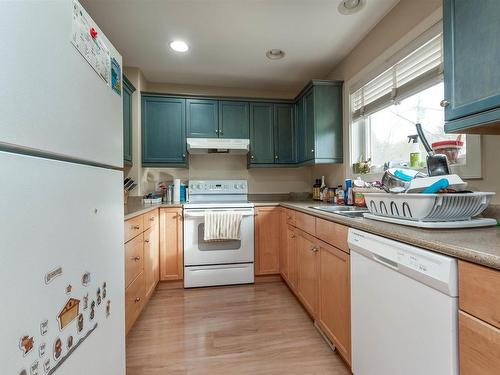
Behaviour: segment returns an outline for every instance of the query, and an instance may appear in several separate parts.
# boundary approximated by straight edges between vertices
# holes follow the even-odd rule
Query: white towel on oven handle
[[[204,241],[216,241],[239,240],[241,239],[241,228],[242,214],[237,211],[215,211],[207,210],[204,214]]]

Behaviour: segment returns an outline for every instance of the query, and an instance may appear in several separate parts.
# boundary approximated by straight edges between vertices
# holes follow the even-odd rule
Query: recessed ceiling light
[[[338,8],[338,10],[340,14],[346,15],[350,15],[355,13],[361,10],[365,4],[365,0],[343,0],[339,3]]]
[[[188,51],[189,47],[184,41],[179,40],[175,40],[170,43],[170,48],[175,51],[178,52],[184,52]]]
[[[285,55],[284,51],[280,49],[272,49],[266,52],[266,56],[270,59],[274,60],[283,58]]]

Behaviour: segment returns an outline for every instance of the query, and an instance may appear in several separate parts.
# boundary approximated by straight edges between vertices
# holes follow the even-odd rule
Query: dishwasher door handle
[[[379,263],[384,265],[394,270],[399,270],[398,263],[395,262],[391,260],[376,254],[372,253],[372,258]]]

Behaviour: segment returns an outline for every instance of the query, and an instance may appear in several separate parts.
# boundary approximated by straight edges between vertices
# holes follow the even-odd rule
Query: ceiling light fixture
[[[280,59],[284,57],[285,55],[284,51],[280,49],[272,49],[268,51],[267,50],[266,55],[267,57],[272,60]]]
[[[366,1],[364,0],[343,0],[339,3],[338,7],[338,10],[340,14],[347,15],[351,15],[360,11],[364,6]]]
[[[189,47],[184,41],[179,40],[175,40],[170,43],[170,48],[175,51],[178,52],[184,52],[188,51]]]

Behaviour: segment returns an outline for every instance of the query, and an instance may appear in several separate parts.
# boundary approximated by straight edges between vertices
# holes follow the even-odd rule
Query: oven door
[[[242,216],[241,229],[241,240],[218,241],[204,242],[204,221],[205,209],[184,209],[184,266],[212,265],[242,263],[247,263],[254,262],[254,208],[231,208],[230,210],[226,209],[211,209],[211,211],[234,211],[241,212]]]

